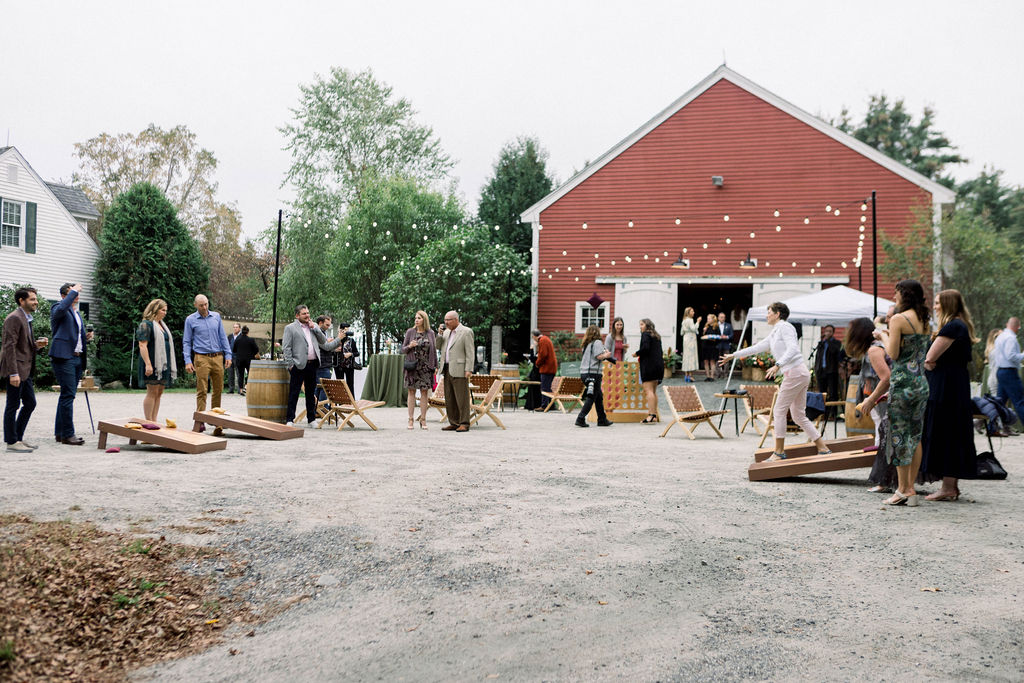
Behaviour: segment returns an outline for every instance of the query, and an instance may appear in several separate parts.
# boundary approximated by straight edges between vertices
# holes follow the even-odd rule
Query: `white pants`
[[[779,389],[773,413],[775,438],[784,438],[787,432],[787,414],[791,414],[794,422],[814,441],[820,436],[811,422],[806,416],[806,394],[810,379],[810,371],[801,363],[792,365],[785,370],[783,381]]]

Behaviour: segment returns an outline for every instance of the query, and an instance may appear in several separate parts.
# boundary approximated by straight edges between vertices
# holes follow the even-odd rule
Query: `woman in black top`
[[[640,376],[649,415],[642,422],[646,424],[660,421],[658,410],[658,403],[655,389],[664,377],[664,361],[661,340],[652,321],[645,318],[640,321],[641,340],[638,351],[633,356],[638,359]]]
[[[932,501],[951,501],[959,499],[958,479],[976,477],[976,455],[973,426],[974,407],[971,396],[968,366],[972,357],[971,346],[977,342],[971,317],[958,290],[942,290],[935,298],[934,307],[940,328],[928,350],[925,361],[929,390],[922,440],[923,454],[921,470],[932,480],[942,478],[941,489],[925,497]]]

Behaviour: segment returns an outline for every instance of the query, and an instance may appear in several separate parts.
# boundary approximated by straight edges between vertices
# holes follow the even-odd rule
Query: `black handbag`
[[[986,451],[978,453],[976,463],[977,470],[976,479],[1005,480],[1008,476],[1006,471],[994,456],[991,451]]]
[[[417,361],[415,357],[407,354],[403,364],[404,369],[408,371],[414,371],[417,366]]]

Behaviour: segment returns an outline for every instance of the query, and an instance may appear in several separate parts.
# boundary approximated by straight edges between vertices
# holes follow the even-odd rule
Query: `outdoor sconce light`
[[[722,187],[724,184],[724,177],[720,175],[713,175],[711,178],[712,184],[717,187]]]
[[[683,257],[682,253],[680,253],[678,259],[673,263],[671,267],[675,269],[690,269],[690,264],[689,259]]]
[[[746,259],[740,262],[740,269],[755,269],[757,266],[757,260],[751,258],[749,251]]]

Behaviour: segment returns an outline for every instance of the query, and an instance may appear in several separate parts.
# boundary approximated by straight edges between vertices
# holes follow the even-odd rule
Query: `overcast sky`
[[[660,2],[481,2],[286,2],[209,0],[166,3],[2,1],[0,53],[0,145],[9,138],[45,180],[69,179],[77,167],[72,145],[101,133],[137,132],[152,122],[164,128],[186,124],[219,159],[220,200],[238,202],[246,232],[255,234],[273,220],[290,193],[280,186],[289,161],[279,129],[298,100],[298,86],[335,65],[357,71],[368,67],[414,105],[420,122],[431,126],[457,164],[454,171],[463,200],[473,208],[502,144],[519,135],[536,135],[550,155],[549,167],[560,182],[604,152],[718,67],[725,58],[729,67],[813,115],[837,116],[844,104],[861,116],[871,93],[904,98],[916,118],[927,104],[937,111],[936,124],[971,162],[954,173],[962,180],[988,165],[1005,170],[1008,183],[1024,185],[1024,38],[1024,1],[830,2],[693,2],[680,0]]]

